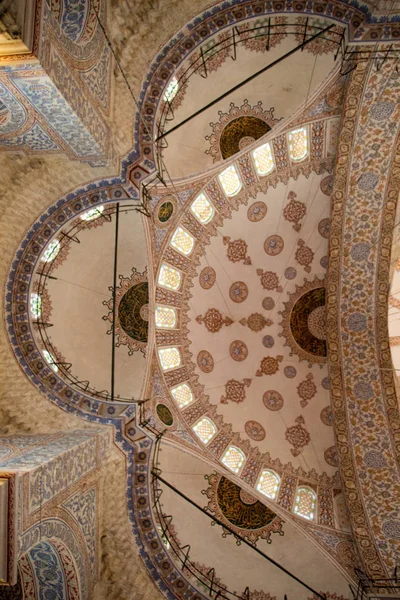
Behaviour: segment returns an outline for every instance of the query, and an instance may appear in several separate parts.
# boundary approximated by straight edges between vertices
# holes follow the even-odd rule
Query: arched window
[[[157,525],[157,529],[161,538],[163,545],[166,547],[167,551],[170,547],[170,543],[168,539],[161,526],[162,525]]]
[[[181,365],[181,357],[180,353],[178,349],[174,347],[168,348],[162,348],[158,349],[159,358],[161,363],[161,365],[164,371],[176,368]]]
[[[274,471],[268,470],[263,470],[260,476],[257,486],[257,490],[266,496],[271,499],[275,499],[277,495],[279,487],[280,482],[280,478]]]
[[[90,209],[81,215],[81,220],[88,221],[94,220],[101,216],[104,210],[104,206],[100,204],[100,206]]]
[[[179,86],[178,81],[176,77],[173,77],[168,85],[164,94],[164,101],[167,102],[171,103],[172,101],[175,97],[178,92]]]
[[[179,289],[181,282],[181,277],[180,272],[171,266],[164,264],[162,264],[159,275],[158,279],[158,283],[163,286],[172,290],[176,290]]]
[[[308,144],[307,127],[303,127],[293,130],[288,133],[289,151],[290,158],[294,161],[301,161],[307,156],[308,152]]]
[[[36,293],[32,293],[30,297],[30,307],[31,315],[38,320],[41,315],[41,311],[42,301],[40,295]]]
[[[175,231],[172,237],[171,241],[171,245],[180,252],[186,256],[190,255],[193,249],[194,245],[194,239],[192,235],[191,235],[179,226]]]
[[[55,372],[59,371],[58,370],[58,366],[55,364],[55,360],[53,356],[47,350],[43,350],[42,352],[44,357],[46,361],[51,367],[54,371]]]
[[[271,172],[274,167],[274,162],[271,147],[268,142],[257,148],[253,152],[253,157],[257,172],[260,176],[264,176]]]
[[[55,259],[61,248],[60,243],[57,239],[53,239],[48,245],[41,258],[41,261],[46,262],[50,262]]]
[[[193,426],[193,430],[202,442],[206,444],[210,441],[217,431],[215,424],[208,418],[204,417]]]
[[[224,191],[227,196],[234,196],[240,191],[241,187],[241,182],[238,174],[236,169],[234,165],[231,165],[226,169],[219,175],[219,179],[221,184]]]
[[[176,311],[172,308],[164,306],[156,306],[155,313],[155,322],[157,328],[175,328],[177,320]]]
[[[204,193],[200,193],[191,205],[190,209],[195,216],[202,224],[206,224],[210,222],[214,215],[215,211],[213,206],[207,198]]]
[[[295,514],[296,514],[308,520],[313,520],[315,516],[316,502],[317,498],[315,492],[310,489],[306,487],[298,487],[297,492],[294,510]]]
[[[194,400],[193,394],[188,384],[184,383],[172,389],[171,393],[179,408],[182,408],[190,404]]]
[[[238,448],[234,446],[229,446],[222,458],[222,463],[235,473],[239,472],[242,466],[245,461],[246,457],[243,451]]]

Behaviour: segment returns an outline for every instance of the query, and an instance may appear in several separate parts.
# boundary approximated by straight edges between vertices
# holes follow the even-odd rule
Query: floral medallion
[[[275,306],[275,302],[273,298],[271,297],[267,297],[263,299],[262,303],[262,307],[266,310],[272,310]]]
[[[247,211],[247,215],[248,219],[252,222],[258,222],[262,220],[266,216],[267,212],[267,205],[261,201],[257,201],[249,206]]]
[[[230,350],[229,348],[231,358],[236,361],[240,361],[239,362],[243,361],[247,358],[248,354],[248,349],[246,345],[243,341],[238,340],[234,340],[230,345]]]
[[[291,366],[286,366],[284,369],[284,376],[290,379],[296,377],[297,373],[297,371],[295,367],[290,365]]]
[[[310,247],[305,244],[304,240],[300,239],[298,242],[298,248],[295,254],[295,260],[303,267],[306,272],[311,272],[311,265],[314,257],[314,253]]]
[[[262,340],[262,343],[264,347],[269,348],[273,347],[275,342],[273,337],[269,335],[265,335]]]
[[[227,246],[227,256],[230,261],[234,263],[242,261],[246,265],[251,265],[252,263],[251,258],[247,256],[247,252],[248,246],[245,241],[241,239],[230,241],[232,239],[228,236],[223,236],[223,244]]]
[[[285,439],[294,447],[290,450],[293,456],[298,456],[302,451],[304,446],[308,445],[310,441],[310,435],[304,426],[305,424],[304,418],[301,415],[295,419],[296,425],[288,428],[285,433]]]
[[[284,219],[292,223],[295,231],[300,231],[301,225],[301,221],[306,213],[306,206],[302,201],[296,200],[297,196],[292,190],[288,195],[289,203],[284,207],[283,213]]]
[[[257,441],[261,441],[265,439],[266,433],[264,427],[257,421],[252,420],[246,422],[244,427],[246,433],[252,440]]]
[[[306,377],[297,387],[297,393],[301,399],[300,403],[303,408],[307,406],[309,401],[314,397],[317,391],[317,388],[315,384],[313,374],[309,372]]]
[[[131,276],[127,277],[119,276],[120,284],[115,290],[116,302],[115,344],[118,347],[122,345],[127,345],[129,356],[137,351],[141,351],[144,355],[146,354],[148,335],[148,322],[149,318],[148,307],[149,298],[147,268],[142,274],[133,267]],[[113,311],[113,296],[109,300],[103,301],[103,305],[107,306],[109,311],[107,315],[103,316],[103,320],[108,321],[112,325],[106,333],[112,335]],[[112,293],[112,286],[110,290]]]
[[[248,287],[244,282],[238,281],[239,282],[234,282],[231,286],[229,290],[229,295],[232,301],[236,303],[240,303],[245,301],[248,296]]]
[[[216,333],[220,330],[223,325],[230,326],[234,321],[228,317],[224,318],[220,311],[214,308],[209,308],[203,318],[202,314],[196,317],[196,321],[200,324],[204,323],[205,326],[210,333]]]
[[[257,269],[257,273],[260,277],[261,284],[264,289],[271,290],[275,290],[282,293],[283,289],[279,284],[279,279],[276,273],[269,271],[264,271],[261,269]]]
[[[262,314],[258,313],[254,313],[247,318],[248,319],[244,318],[239,321],[241,325],[245,326],[247,325],[251,331],[255,332],[259,332],[266,326],[271,326],[274,322],[270,319],[266,319]]]
[[[207,509],[236,533],[253,543],[260,539],[264,539],[271,544],[271,533],[285,534],[282,530],[283,521],[271,509],[251,495],[246,493],[237,485],[224,476],[216,473],[204,477],[208,480],[209,487],[201,492],[209,499]],[[223,530],[223,537],[229,534],[227,530]]]
[[[338,461],[337,450],[336,446],[332,446],[327,449],[324,453],[324,458],[327,463],[328,464],[333,467],[337,467],[338,465]]]
[[[272,375],[276,373],[279,369],[279,363],[283,361],[283,356],[279,355],[275,357],[275,358],[271,356],[265,357],[261,360],[260,367],[256,372],[256,377],[260,377],[264,375]]]
[[[287,280],[292,280],[296,278],[297,274],[297,270],[293,267],[287,267],[284,272],[284,275]]]
[[[271,235],[265,240],[264,245],[264,250],[267,254],[271,256],[275,256],[281,253],[284,247],[284,242],[281,236],[277,235]]]
[[[211,267],[207,265],[201,272],[199,276],[199,280],[200,284],[203,289],[208,289],[212,288],[215,283],[216,279],[216,274],[215,270]]]
[[[205,373],[209,373],[213,371],[214,367],[214,360],[212,356],[208,351],[204,350],[203,350],[201,351],[200,351],[197,357],[197,363],[201,371]]]
[[[228,381],[225,385],[225,395],[221,395],[220,403],[227,404],[229,400],[236,403],[242,403],[246,398],[246,392],[245,388],[250,386],[251,383],[251,379],[245,379],[241,382],[233,379]]]
[[[325,313],[325,290],[324,281],[315,276],[313,281],[304,280],[303,286],[296,286],[295,292],[288,294],[289,300],[284,303],[285,309],[279,312],[282,316],[281,326],[283,331],[278,334],[286,339],[285,345],[291,348],[290,355],[296,354],[302,360],[306,360],[310,363],[323,363],[327,360]]]
[[[284,400],[281,394],[275,390],[269,390],[264,393],[263,397],[263,401],[264,405],[268,410],[275,411],[281,410],[284,404]]]

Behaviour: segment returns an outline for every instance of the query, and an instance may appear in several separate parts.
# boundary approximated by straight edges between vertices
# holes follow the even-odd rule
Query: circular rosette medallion
[[[247,215],[249,220],[253,222],[257,222],[260,221],[266,216],[267,212],[267,207],[265,203],[261,201],[258,201],[254,203],[248,208]]]
[[[197,357],[197,363],[201,371],[205,373],[211,373],[214,368],[214,360],[212,356],[208,351],[204,350],[200,351]]]

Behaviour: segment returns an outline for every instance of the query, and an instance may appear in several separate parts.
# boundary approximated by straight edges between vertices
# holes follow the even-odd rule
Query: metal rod
[[[262,551],[243,537],[213,515],[211,515],[204,509],[167,481],[152,469],[151,474],[181,497],[208,517],[217,523],[232,534],[238,538],[244,543],[255,551],[297,582],[299,583],[322,600],[326,600],[326,598],[309,586],[267,555]]]
[[[173,127],[156,138],[155,142],[157,142],[182,126],[197,116],[223,99],[227,96],[248,83],[261,74],[267,71],[298,51],[317,38],[331,29],[334,25],[332,24],[327,27],[308,39],[298,46],[285,54],[268,65],[264,67],[212,101]]]
[[[111,401],[114,401],[115,381],[115,335],[116,313],[116,289],[117,271],[118,249],[119,221],[119,203],[117,203],[116,213],[115,230],[114,262],[113,281],[113,310],[112,333],[112,349],[111,372]]]

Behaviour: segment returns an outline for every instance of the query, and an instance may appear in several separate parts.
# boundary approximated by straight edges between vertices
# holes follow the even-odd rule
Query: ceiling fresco
[[[315,600],[325,593],[328,600],[348,600],[355,567],[361,567],[370,575],[387,576],[396,563],[400,526],[398,494],[399,414],[391,359],[396,364],[400,335],[397,325],[397,264],[390,257],[398,194],[399,77],[392,61],[377,68],[360,61],[348,75],[341,75],[335,38],[357,43],[400,38],[397,16],[377,20],[370,10],[382,11],[381,2],[260,2],[232,0],[206,10],[172,38],[150,64],[139,98],[132,151],[120,161],[120,175],[91,182],[66,194],[44,212],[27,232],[12,263],[6,290],[6,322],[11,344],[25,376],[55,405],[90,422],[114,426],[115,442],[126,458],[126,503],[139,554],[162,595],[170,599],[199,600],[210,596],[209,578],[232,598],[241,598],[247,587],[249,600]],[[64,155],[96,166],[116,163],[109,123],[114,98],[109,84],[113,63],[95,14],[106,18],[104,2],[86,2],[84,13],[66,10],[64,3],[42,4],[30,63],[0,66],[0,150]],[[158,143],[157,138],[221,95],[312,36],[316,28],[330,25],[332,36],[310,42],[304,48],[220,100]],[[290,578],[250,546],[259,549],[308,585]],[[387,329],[387,281],[393,277],[389,309],[391,357]],[[189,562],[203,575],[201,581],[190,571]],[[89,102],[78,103],[82,89]],[[258,27],[254,36],[248,33],[249,25]]]

